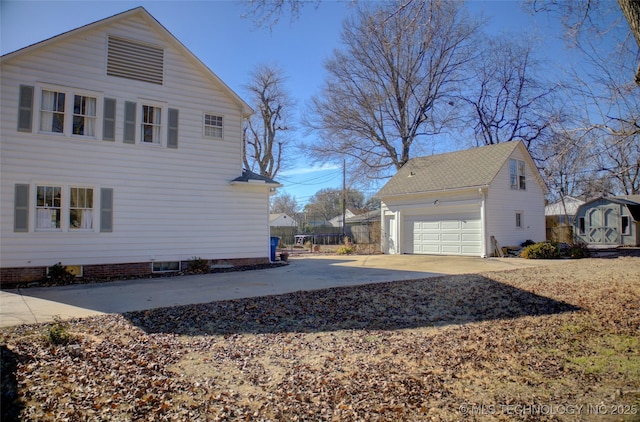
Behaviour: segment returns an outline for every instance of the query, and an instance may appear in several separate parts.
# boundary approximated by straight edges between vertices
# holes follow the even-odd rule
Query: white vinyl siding
[[[233,186],[229,182],[242,174],[242,112],[246,109],[214,75],[210,75],[201,63],[194,59],[159,26],[135,14],[84,30],[81,36],[69,34],[45,45],[29,54],[22,54],[3,61],[0,100],[2,107],[2,195],[0,199],[2,232],[0,238],[2,267],[47,266],[57,262],[70,265],[84,265],[143,262],[188,260],[195,256],[205,259],[269,258],[269,186]],[[115,142],[89,142],[71,137],[38,135],[39,104],[34,104],[33,133],[17,132],[20,85],[38,85],[37,81],[43,81],[58,89],[65,88],[66,95],[79,94],[98,97],[98,109],[103,108],[104,98],[115,99]],[[36,184],[51,181],[68,188],[82,186],[94,188],[94,231],[71,230],[54,233],[35,233],[34,203],[30,202],[29,233],[14,232],[15,184],[30,182],[29,200],[34,201]],[[108,36],[128,38],[163,47],[164,69],[162,85],[106,75]],[[179,110],[179,146],[177,150],[140,144],[141,104],[164,107],[162,138],[168,145],[168,108]],[[213,142],[203,136],[203,111],[224,117],[223,142]],[[134,145],[124,143],[126,102],[134,103]],[[103,114],[98,110],[97,126],[103,126]],[[97,127],[96,138],[103,139],[103,130]],[[98,94],[83,91],[65,86],[95,90]],[[159,100],[165,104],[148,103],[145,99]],[[38,87],[33,101],[39,103]],[[69,217],[62,216],[64,224],[69,224]]]
[[[546,239],[546,232],[544,210],[544,193],[543,188],[537,181],[533,172],[534,166],[528,165],[524,154],[517,148],[509,161],[505,163],[488,190],[486,210],[487,228],[487,239],[493,235],[501,246],[517,246],[527,240],[538,242]],[[524,179],[530,180],[525,189],[512,189],[512,161],[516,161],[516,177],[518,173],[518,162],[524,162]],[[516,212],[522,213],[521,218],[522,228],[516,228]],[[487,250],[490,250],[490,245],[487,245]]]

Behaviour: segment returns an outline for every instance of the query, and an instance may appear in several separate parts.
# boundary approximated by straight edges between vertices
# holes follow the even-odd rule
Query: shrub
[[[209,273],[210,269],[208,260],[203,259],[199,257],[192,257],[192,259],[187,262],[187,272],[191,274],[202,274]]]
[[[573,259],[580,259],[585,258],[590,256],[590,252],[586,245],[582,244],[575,244],[570,247],[570,248],[568,252],[569,257]]]
[[[69,272],[66,266],[63,266],[60,262],[48,268],[47,278],[51,281],[58,284],[62,284],[71,282],[75,277],[71,272]]]
[[[68,326],[63,322],[59,316],[54,316],[54,323],[49,327],[44,335],[45,340],[54,345],[63,345],[67,344],[71,341],[73,337],[68,331]]]
[[[337,254],[345,254],[345,255],[354,253],[354,249],[352,246],[348,246],[344,245],[346,246],[340,246],[337,250]]]
[[[555,244],[550,242],[541,242],[526,247],[521,253],[521,257],[528,259],[550,259],[559,258],[561,255],[559,247]]]

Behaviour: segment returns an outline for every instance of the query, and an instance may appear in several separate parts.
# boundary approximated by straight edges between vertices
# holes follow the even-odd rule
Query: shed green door
[[[588,244],[610,244],[617,245],[620,241],[619,230],[620,214],[618,206],[602,206],[594,208],[588,210],[586,215],[588,240]]]

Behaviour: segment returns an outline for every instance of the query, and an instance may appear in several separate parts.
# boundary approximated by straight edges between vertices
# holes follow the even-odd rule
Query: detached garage
[[[524,144],[518,141],[504,143],[467,150],[412,159],[399,170],[377,194],[382,203],[382,251],[388,253],[488,256],[493,254],[496,244],[491,241],[492,236],[500,246],[518,245],[527,240],[541,241],[545,239],[544,195],[547,189]]]

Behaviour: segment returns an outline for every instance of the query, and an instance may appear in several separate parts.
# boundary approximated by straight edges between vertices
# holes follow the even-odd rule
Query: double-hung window
[[[142,138],[142,142],[160,144],[161,140],[161,134],[162,108],[143,104],[142,107],[142,124],[141,128]]]
[[[523,216],[523,211],[516,211],[515,216],[515,227],[519,229],[521,229],[524,227]]]
[[[43,89],[41,94],[40,113],[40,130],[44,132],[60,133],[64,133],[65,109],[65,100],[66,96],[64,92],[61,92]]]
[[[93,188],[70,187],[69,212],[69,225],[70,229],[93,229],[94,212],[93,207]]]
[[[76,135],[95,136],[96,118],[96,109],[97,99],[93,97],[81,95],[74,95],[73,116],[73,121],[72,134]]]
[[[62,193],[62,187],[58,186],[37,186],[36,191],[36,229],[41,230],[52,230],[50,229],[61,230]]]
[[[526,190],[526,171],[525,162],[521,160],[511,159],[509,160],[510,178],[510,185],[511,189],[522,190]]]
[[[205,137],[218,138],[223,138],[223,117],[218,115],[208,114],[204,114],[204,133]]]

